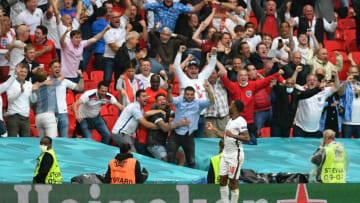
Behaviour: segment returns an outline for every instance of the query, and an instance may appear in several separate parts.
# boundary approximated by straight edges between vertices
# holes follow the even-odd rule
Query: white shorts
[[[227,175],[229,179],[239,179],[240,174],[242,165],[244,160],[244,153],[242,152],[240,152],[240,156],[238,158],[235,156],[232,158],[225,158],[223,155],[221,158],[219,168],[219,175],[221,176],[225,176]]]

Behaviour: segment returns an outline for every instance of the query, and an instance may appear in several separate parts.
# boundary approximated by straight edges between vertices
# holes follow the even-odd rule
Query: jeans
[[[45,112],[43,113],[37,114],[35,119],[36,123],[36,127],[38,131],[39,135],[39,137],[44,137],[45,135],[51,137],[57,137],[57,126],[55,114],[54,112]]]
[[[272,125],[271,128],[271,137],[288,137],[290,136],[290,132],[291,128],[283,128],[279,126],[275,125]]]
[[[304,131],[299,127],[295,125],[294,124],[293,133],[293,137],[297,137],[314,138],[320,138],[322,137],[322,133],[320,131],[312,132],[306,132]]]
[[[7,130],[5,125],[3,121],[1,119],[0,121],[0,135],[1,135],[5,134]]]
[[[245,144],[253,145],[257,145],[257,138],[258,134],[256,125],[253,123],[248,123],[247,126],[250,138],[250,141],[248,142],[242,142]]]
[[[149,60],[151,63],[151,73],[158,74],[159,74],[161,70],[165,70],[166,72],[166,68],[162,65],[154,58],[149,58]]]
[[[354,136],[354,138],[360,138],[360,126],[358,125],[349,125],[343,124],[342,127],[342,134],[343,138],[351,138],[351,136]]]
[[[135,140],[135,147],[137,151],[137,153],[147,156],[150,156],[151,155],[147,149],[146,144],[144,144],[137,141],[139,140]]]
[[[119,134],[113,134],[113,137],[112,137],[115,143],[119,146],[123,143],[129,143],[131,147],[131,151],[134,152],[136,152],[135,143],[134,139],[131,135],[123,134],[125,133],[121,133]]]
[[[150,145],[152,146],[147,146],[147,150],[150,152],[153,157],[160,160],[163,159],[167,156],[167,152],[165,146],[161,145]]]
[[[87,118],[83,120],[80,122],[80,126],[82,131],[83,136],[87,138],[91,138],[92,136],[92,128],[95,128],[99,133],[102,137],[101,142],[105,144],[109,144],[110,140],[110,133],[103,118],[100,115],[94,118]]]
[[[61,49],[56,49],[57,56],[60,62],[61,62]]]
[[[89,46],[91,47],[86,47],[83,52],[83,59],[80,63],[79,65],[79,69],[81,69],[83,73],[86,70],[87,66],[88,65],[91,58],[93,46]]]
[[[112,78],[113,70],[114,58],[108,58],[104,57],[103,60],[104,65],[103,66],[104,76],[104,80],[111,82]]]
[[[29,117],[25,117],[18,114],[13,114],[15,115],[11,115],[7,116],[7,124],[8,136],[11,137],[17,137],[18,134],[21,137],[30,137],[30,122]]]
[[[194,132],[194,136],[197,138],[199,138],[203,137],[203,135],[205,131],[205,127],[206,123],[204,115],[200,115],[198,123],[198,129]]]
[[[254,122],[259,132],[260,132],[262,127],[263,127],[265,123],[271,119],[272,115],[272,111],[270,108],[269,110],[259,111],[255,111],[254,114]]]
[[[57,122],[57,126],[59,134],[59,137],[68,137],[69,122],[68,117],[68,113],[63,113],[59,114],[56,114]]]
[[[98,70],[103,70],[103,64],[104,66],[103,58],[103,54],[99,53],[94,53],[95,61],[95,69]]]
[[[195,149],[194,138],[193,134],[191,135],[179,135],[174,131],[173,130],[168,140],[168,162],[171,163],[175,163],[176,159],[176,154],[180,145],[183,149],[186,157],[187,164],[188,162],[188,167],[193,168],[195,168]]]

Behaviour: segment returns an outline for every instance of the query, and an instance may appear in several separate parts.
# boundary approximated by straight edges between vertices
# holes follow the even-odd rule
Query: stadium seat
[[[70,94],[68,91],[66,94],[66,101],[67,105],[70,105],[74,103],[75,101],[74,95],[71,91]]]
[[[324,41],[325,47],[328,51],[328,52],[335,51],[346,51],[345,44],[343,40],[339,41]]]
[[[351,18],[353,19],[349,18],[351,19],[348,18],[344,18],[346,19],[340,19],[338,22],[338,28],[344,30],[353,29],[357,28],[356,27],[355,19]]]
[[[356,39],[353,39],[345,41],[345,45],[348,52],[350,52],[359,51],[357,41],[356,43]]]
[[[84,81],[89,80],[89,77],[87,72],[83,72],[83,75]]]
[[[104,72],[102,71],[92,71],[90,75],[90,79],[94,81],[98,82],[102,81],[104,76]]]
[[[110,115],[109,108],[108,109],[109,104],[107,104],[103,106],[102,107],[100,110],[100,114],[101,116]]]
[[[71,107],[71,105],[68,105],[68,114],[69,124],[68,137],[72,137],[74,130],[75,132],[76,124],[76,119],[75,115],[72,110]]]
[[[263,127],[262,129],[261,127],[260,137],[263,138],[267,137],[271,137],[270,131],[270,127]]]
[[[112,131],[113,126],[114,126],[117,119],[117,117],[109,115],[105,116],[103,118],[105,121],[110,132]]]
[[[117,117],[119,113],[119,109],[113,105],[109,105],[108,107],[108,111],[110,115]]]
[[[347,76],[347,72],[349,67],[351,66],[351,62],[349,61],[344,61],[342,70],[338,73],[339,77],[339,80],[342,81],[346,80]]]
[[[343,34],[343,38],[345,41],[353,39],[356,39],[356,30],[354,29],[348,29],[350,30],[341,31]]]
[[[30,133],[31,137],[39,137],[38,131],[37,131],[36,127],[32,126],[30,126]]]
[[[116,92],[115,87],[115,82],[111,82],[109,86],[109,91],[112,95],[115,90]]]
[[[352,56],[352,57],[354,61],[357,65],[360,65],[360,52],[358,51],[354,52],[351,52]]]
[[[335,65],[336,63],[336,59],[335,52],[333,51],[329,51],[328,54],[329,61]],[[338,51],[343,57],[343,62],[348,61],[349,61],[348,56],[347,58],[347,53],[342,51]]]
[[[79,99],[80,98],[82,94],[76,94],[75,97],[75,101]]]
[[[344,40],[344,35],[342,30],[336,30],[335,33],[335,40]]]
[[[94,128],[92,131],[92,139],[98,142],[101,142],[101,136]]]
[[[97,87],[98,82],[91,80],[87,80],[89,81],[85,81],[84,84],[84,91],[90,90],[92,89],[96,89]]]

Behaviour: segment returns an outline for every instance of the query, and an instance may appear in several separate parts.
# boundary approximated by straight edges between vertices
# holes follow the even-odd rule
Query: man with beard
[[[326,75],[325,76],[325,80],[331,80],[332,72],[332,71],[336,71],[339,72],[342,70],[343,66],[343,58],[341,54],[337,51],[335,51],[336,61],[336,65],[335,65],[328,61],[328,53],[327,49],[323,48],[321,48],[317,54],[316,55],[315,57],[314,53],[315,54],[312,49],[309,50],[306,56],[306,64],[310,66],[311,72],[311,73],[315,73],[316,69],[321,69],[325,70]]]
[[[124,108],[116,99],[115,97],[108,92],[109,88],[109,84],[105,81],[101,81],[98,85],[97,89],[92,89],[87,91],[72,105],[72,109],[76,117],[77,121],[80,125],[83,136],[87,138],[92,138],[92,129],[96,129],[102,137],[101,142],[109,145],[110,139],[110,133],[103,118],[100,115],[100,110],[102,106],[108,103],[115,105],[118,109],[123,110]],[[80,106],[78,110],[79,104]]]
[[[131,146],[131,151],[136,152],[134,139],[131,135],[135,133],[139,123],[143,125],[147,128],[155,129],[159,128],[155,124],[148,121],[144,118],[144,107],[147,103],[147,99],[148,97],[145,90],[138,90],[136,93],[136,101],[126,106],[126,107],[120,115],[115,124],[112,130],[113,139],[117,145],[124,143],[129,143]],[[151,112],[154,113],[158,113],[163,111]]]

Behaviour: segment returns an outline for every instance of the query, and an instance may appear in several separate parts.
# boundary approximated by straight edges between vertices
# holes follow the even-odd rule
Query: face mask
[[[244,83],[246,84],[240,84],[240,83],[238,84],[242,87],[246,87],[248,84],[248,82]]]
[[[289,94],[291,94],[293,92],[294,88],[286,88],[286,92]]]
[[[44,145],[40,145],[39,147],[41,152],[43,152],[47,150],[48,146]]]

